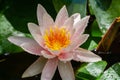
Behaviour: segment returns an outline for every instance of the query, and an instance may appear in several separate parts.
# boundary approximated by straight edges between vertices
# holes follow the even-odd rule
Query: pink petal
[[[58,69],[61,76],[62,80],[75,80],[74,73],[72,66],[70,62],[66,62],[66,63],[59,61],[58,65]]]
[[[46,47],[46,50],[51,54],[55,56],[58,56],[60,54],[61,50],[51,50],[50,48]]]
[[[52,58],[54,59],[49,59],[44,68],[42,72],[41,79],[42,80],[52,80],[52,78],[56,70],[58,63],[58,59],[56,58]]]
[[[72,39],[72,42],[70,46],[71,46],[71,50],[73,48],[74,49],[80,46],[85,42],[86,42],[87,38],[88,40],[89,35],[88,34],[84,34],[82,35],[78,35],[76,38]]]
[[[27,68],[27,70],[23,73],[22,78],[29,77],[31,77],[40,73],[41,73],[47,60],[45,58],[41,57],[39,58],[31,65],[29,66],[31,67]]]
[[[20,45],[26,52],[36,55],[41,55],[41,51],[44,49],[41,47],[40,46],[36,41],[32,41],[34,42],[27,42]]]
[[[69,30],[71,30],[69,29],[73,27],[74,20],[73,17],[68,18],[64,23],[63,26],[64,26]]]
[[[74,25],[79,21],[81,20],[81,15],[78,13],[76,13],[71,16],[72,18],[73,16],[74,21]]]
[[[36,34],[36,40],[39,44],[39,45],[45,49],[46,49],[44,43],[43,37],[38,34]]]
[[[80,14],[78,13],[73,14],[70,18],[69,18],[65,21],[63,26],[65,26],[67,30],[71,33],[71,36],[73,36],[73,34],[75,31],[76,30],[72,27],[79,21],[80,21]]]
[[[39,44],[39,45],[43,47],[43,40],[40,30],[40,28],[36,25],[32,23],[28,23],[28,28],[34,38]]]
[[[73,59],[73,53],[71,52],[62,52],[58,57],[60,61],[65,61],[63,62],[69,61]]]
[[[40,29],[39,26],[33,23],[28,23],[28,28],[33,37],[37,34],[41,35]]]
[[[75,30],[76,30],[72,38],[74,38],[83,33],[86,27],[90,16],[86,16],[86,17],[79,21],[74,25]]]
[[[38,3],[37,12],[37,17],[39,25],[41,25],[42,27],[43,23],[43,15],[47,13],[47,12],[43,6],[39,4]]]
[[[64,23],[66,19],[67,21],[68,15],[68,14],[67,10],[65,6],[64,5],[60,11],[59,11],[55,21],[56,26],[57,26],[61,27]]]
[[[42,24],[41,29],[42,35],[44,35],[44,31],[48,29],[51,29],[49,28],[54,26],[54,22],[52,18],[49,14],[48,15],[47,13],[43,15],[43,26]]]
[[[101,61],[101,57],[100,57],[97,55],[87,50],[80,48],[74,51],[75,56],[74,54],[74,59],[72,59],[76,61],[87,62],[92,62]]]
[[[44,14],[43,16],[43,20],[44,24],[43,22],[43,27],[48,28],[52,26],[54,26],[54,22],[52,18],[49,14]]]
[[[29,42],[33,42],[34,40],[30,38],[24,37],[12,36],[11,36],[7,38],[9,39],[8,40],[14,44],[19,46],[24,43]]]
[[[84,34],[82,35],[78,35],[76,38],[72,39],[71,38],[71,43],[66,49],[65,47],[65,51],[67,51],[68,52],[73,50],[77,48],[81,45],[88,39],[89,35],[88,34]]]
[[[72,34],[73,32],[73,25],[74,21],[73,17],[68,18],[64,23],[63,26],[64,27]]]
[[[55,55],[53,55],[49,52],[44,50],[42,51],[41,52],[41,53],[45,58],[50,59],[55,57]]]
[[[41,50],[43,50],[42,46],[41,48],[40,46],[35,40],[28,38],[23,37],[19,37],[11,36],[13,37],[9,37],[8,40],[13,43],[21,47],[26,51],[29,53],[36,55],[41,55]]]

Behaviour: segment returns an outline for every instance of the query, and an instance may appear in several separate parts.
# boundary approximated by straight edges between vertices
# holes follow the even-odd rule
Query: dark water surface
[[[10,54],[0,55],[0,80],[40,80],[40,74],[33,77],[27,78],[22,78],[24,79],[21,78],[22,74],[27,68],[28,67],[39,57],[37,56],[36,56],[26,53],[19,53],[15,54]],[[56,74],[53,79],[54,80],[61,80],[61,79],[57,70],[56,73],[54,74]]]
[[[40,80],[40,74],[33,77],[25,78],[22,79],[21,77],[23,72],[39,57],[37,56],[36,56],[23,52],[24,53],[11,54],[7,54],[7,53],[3,55],[0,55],[0,80]],[[103,59],[103,60],[107,61],[108,65],[107,68],[108,68],[112,65],[117,62],[120,62],[120,53],[115,53],[111,52],[105,53],[97,53],[94,51],[96,54],[100,55]],[[57,70],[53,78],[53,80],[61,80],[58,70]],[[79,67],[81,63],[79,62],[80,63],[72,61],[72,64],[75,71],[78,67]]]

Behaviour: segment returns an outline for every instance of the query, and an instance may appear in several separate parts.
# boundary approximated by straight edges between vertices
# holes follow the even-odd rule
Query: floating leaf
[[[93,23],[91,26],[91,35],[94,37],[102,37],[103,34],[102,33],[99,27],[98,26],[97,21],[95,19]]]
[[[79,68],[77,72],[76,77],[78,80],[91,80],[89,79],[94,80],[95,80],[100,77],[100,76],[104,70],[107,64],[105,61],[98,61],[100,62],[96,62],[87,64],[83,64],[82,67]]]
[[[120,63],[117,63],[115,64],[104,72],[100,79],[101,80],[120,80]]]
[[[64,5],[66,5],[68,9],[68,11],[70,15],[77,12],[78,13],[80,13],[82,17],[86,16],[87,10],[86,11],[87,7],[87,0],[52,0],[56,11],[58,12],[60,8]]]
[[[101,1],[97,0],[89,0],[90,4],[91,7],[93,11],[95,16],[96,16],[97,21],[102,32],[105,33],[109,28],[111,24],[116,17],[120,16],[120,5],[119,7],[120,0],[99,0]],[[102,4],[103,2],[104,4],[105,5]],[[102,5],[102,9],[101,7]]]
[[[97,47],[97,43],[93,40],[92,39],[88,48],[88,50],[93,50]]]
[[[6,17],[16,30],[26,33],[29,33],[27,25],[28,22],[32,22],[37,23],[37,18],[36,14],[37,6],[39,4],[45,5],[44,6],[48,12],[49,13],[52,15],[53,18],[56,14],[56,13],[52,4],[52,1],[50,0],[46,1],[42,0],[4,0],[1,4],[5,6],[1,6],[0,4],[0,7],[3,7],[4,14]]]
[[[22,49],[14,45],[7,40],[7,38],[11,35],[15,35],[24,36],[26,35],[22,33],[15,30],[6,18],[4,14],[0,14],[0,54],[5,53],[9,53],[13,52],[11,53],[21,52],[22,50]]]

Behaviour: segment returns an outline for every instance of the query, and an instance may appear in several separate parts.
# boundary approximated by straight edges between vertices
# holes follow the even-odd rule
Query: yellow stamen
[[[70,33],[64,28],[53,27],[51,28],[48,30],[47,29],[44,36],[43,36],[45,43],[45,44],[49,49],[54,50],[59,50],[66,47],[70,44]]]

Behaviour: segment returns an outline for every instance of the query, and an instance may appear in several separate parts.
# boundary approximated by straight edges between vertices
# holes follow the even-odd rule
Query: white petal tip
[[[33,24],[31,23],[26,24],[29,26]]]
[[[89,18],[90,18],[90,15],[86,16]]]
[[[7,40],[11,41],[13,38],[13,36],[11,36],[7,38],[9,39]]]
[[[102,58],[101,57],[97,55],[92,52],[82,48],[78,48],[76,51],[76,55],[75,56],[77,57],[74,57],[74,60],[84,62],[97,62],[102,60]]]
[[[41,7],[43,6],[40,4],[38,4],[38,8]]]
[[[94,57],[89,61],[92,62],[97,62],[102,60],[103,59],[99,56],[95,54],[94,53]]]
[[[34,31],[34,28],[39,27],[35,24],[33,23],[29,23],[27,24],[28,26],[29,31],[33,31],[32,30]],[[38,29],[37,28],[37,30],[38,30]]]
[[[43,9],[44,11],[44,7],[40,4],[39,5],[38,3],[37,10],[41,9],[39,10]]]
[[[99,56],[94,54],[94,57],[90,60],[88,61],[91,62],[97,62],[102,60],[103,59]]]
[[[102,60],[103,59],[99,56],[97,55],[91,59],[90,58],[88,62],[97,62]]]
[[[28,76],[22,75],[21,79],[22,78],[26,78]]]
[[[22,78],[30,77],[30,75],[25,73],[22,75]]]
[[[65,5],[59,10],[63,10],[67,11],[67,9]]]
[[[99,61],[103,60],[101,59],[103,58],[99,57],[97,59],[96,57],[96,62]]]
[[[66,5],[64,5],[63,8],[66,8]]]
[[[88,18],[89,20],[90,16],[90,15],[87,16],[83,18]]]
[[[23,78],[32,77],[32,76],[27,74],[23,74],[21,78]]]
[[[89,21],[90,17],[90,15],[87,16],[83,18],[82,19],[86,21]]]
[[[14,43],[16,41],[16,37],[14,36],[10,36],[9,38],[8,36],[8,41],[11,41],[9,42]]]
[[[23,73],[21,78],[25,78],[34,76],[34,72],[33,74],[31,73],[25,72]]]

